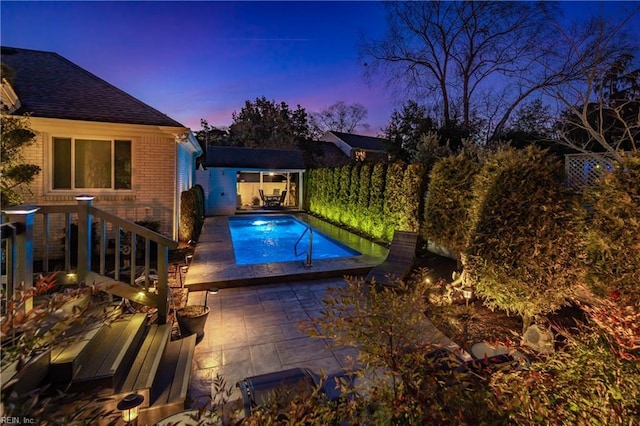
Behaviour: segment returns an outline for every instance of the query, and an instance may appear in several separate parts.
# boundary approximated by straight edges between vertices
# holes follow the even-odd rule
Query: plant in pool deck
[[[572,199],[565,193],[562,165],[541,150],[534,148],[518,151],[509,149],[496,153],[485,162],[473,185],[474,198],[470,211],[471,224],[468,243],[462,257],[466,282],[474,284],[477,294],[483,297],[486,305],[522,316],[524,329],[528,328],[535,316],[556,311],[570,300],[584,275],[584,252],[580,229]]]

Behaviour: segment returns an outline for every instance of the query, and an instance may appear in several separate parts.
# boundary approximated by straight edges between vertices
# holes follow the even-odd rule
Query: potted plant
[[[210,311],[209,307],[205,305],[189,305],[191,306],[186,306],[176,311],[176,316],[179,326],[181,335],[185,337],[196,333],[196,343],[198,343],[204,338],[204,328],[207,317]]]

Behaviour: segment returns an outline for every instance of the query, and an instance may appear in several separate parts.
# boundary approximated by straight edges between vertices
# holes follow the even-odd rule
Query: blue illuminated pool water
[[[252,216],[232,217],[228,219],[236,262],[240,265],[306,260],[306,253],[296,257],[294,253],[294,244],[309,225],[290,215],[279,215],[277,216]],[[355,256],[361,254],[313,229],[313,260]],[[298,253],[304,253],[308,250],[309,240],[307,233],[298,244]]]

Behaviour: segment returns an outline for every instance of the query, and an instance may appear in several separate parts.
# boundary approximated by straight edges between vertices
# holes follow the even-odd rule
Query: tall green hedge
[[[365,163],[360,169],[359,188],[357,204],[357,209],[359,220],[359,229],[363,232],[370,233],[371,225],[371,215],[369,211],[369,203],[371,184],[371,175],[372,169],[369,164]]]
[[[376,238],[383,238],[385,226],[384,215],[384,194],[386,174],[387,165],[382,163],[377,163],[373,168],[371,176],[370,192],[369,197],[370,228],[364,230],[370,235]]]
[[[343,224],[348,224],[349,214],[348,216],[349,208],[349,198],[351,187],[351,171],[353,166],[350,164],[346,164],[340,168],[338,183],[339,190],[337,200],[337,205],[336,220]]]
[[[385,224],[383,238],[389,242],[392,238],[395,230],[402,227],[403,206],[401,200],[403,197],[403,191],[404,169],[406,164],[402,162],[395,162],[390,164],[387,170],[384,197],[384,218]]]
[[[536,315],[553,312],[566,303],[583,277],[583,267],[580,228],[563,183],[563,165],[540,150],[529,148],[521,151],[510,149],[500,152],[487,160],[474,182],[473,188],[475,195],[470,211],[471,224],[468,245],[462,259],[467,276],[475,285],[477,293],[484,297],[488,305],[521,315],[526,328]]]
[[[425,167],[420,163],[408,164],[403,176],[402,189],[401,197],[397,200],[402,208],[400,215],[400,229],[405,231],[419,232],[421,221],[421,216],[423,205],[423,195],[425,183]]]
[[[592,211],[588,217],[588,225],[585,237],[587,241],[589,270],[587,278],[587,282],[595,293],[601,295],[618,292],[632,303],[640,301],[640,153],[625,156],[622,163],[611,173],[606,174],[591,191],[586,194],[587,205],[592,206]]]
[[[430,174],[427,194],[424,211],[424,220],[421,232],[424,239],[431,240],[441,245],[460,253],[464,250],[467,242],[470,223],[469,210],[473,197],[472,185],[475,177],[481,168],[479,163],[464,156],[459,155],[446,157],[435,164]]]
[[[186,242],[197,238],[198,218],[197,196],[194,191],[189,190],[181,192],[180,206],[179,241]]]
[[[358,163],[353,166],[351,170],[349,195],[347,209],[346,224],[355,229],[360,229],[360,218],[358,202],[360,190],[360,176],[361,164]]]

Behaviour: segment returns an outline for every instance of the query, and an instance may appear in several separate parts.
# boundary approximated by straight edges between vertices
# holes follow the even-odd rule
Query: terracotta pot
[[[177,311],[176,315],[182,337],[185,337],[196,333],[196,343],[198,343],[204,338],[204,325],[205,327],[207,317],[210,311],[209,307],[201,305],[195,305],[191,306],[187,306],[184,308]]]

